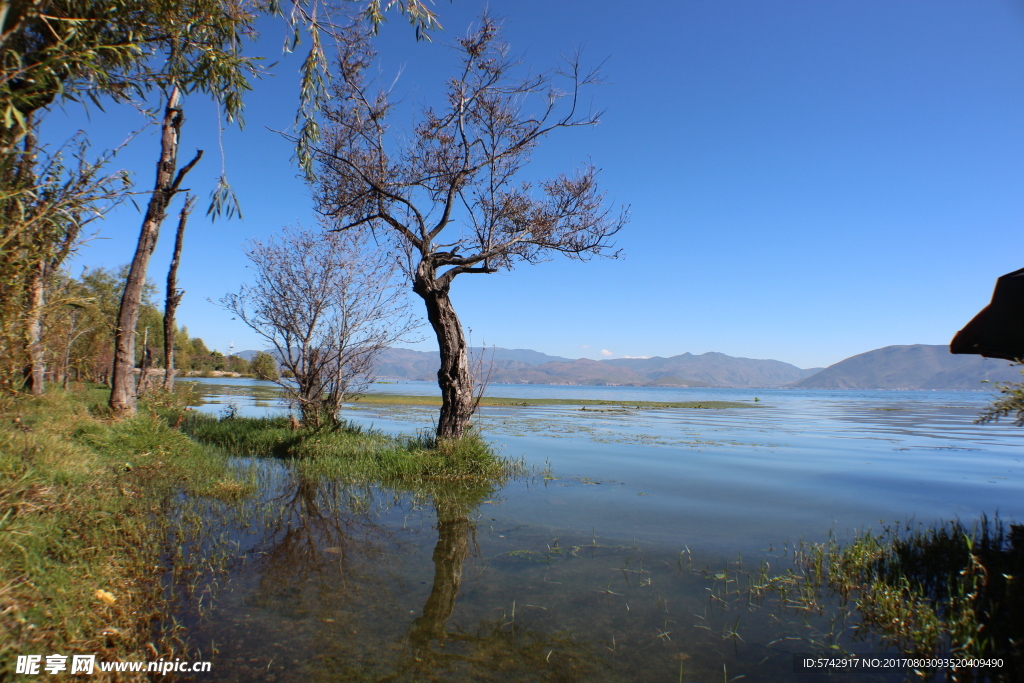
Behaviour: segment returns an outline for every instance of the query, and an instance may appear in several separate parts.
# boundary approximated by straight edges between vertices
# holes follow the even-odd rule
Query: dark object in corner
[[[992,358],[998,358],[1015,361],[1024,357],[1024,268],[999,277],[990,304],[983,309],[961,330],[954,337],[950,345],[950,351],[954,354],[976,354]]]

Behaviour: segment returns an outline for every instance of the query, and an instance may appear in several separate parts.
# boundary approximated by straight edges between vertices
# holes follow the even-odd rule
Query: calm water
[[[482,409],[476,424],[507,456],[522,457],[539,473],[494,490],[393,491],[298,480],[279,462],[260,460],[263,496],[233,522],[223,522],[221,531],[239,545],[230,578],[204,616],[185,612],[194,644],[213,649],[215,680],[610,680],[720,681],[745,674],[747,681],[900,680],[861,672],[847,679],[792,673],[792,652],[814,652],[828,618],[805,624],[801,619],[730,595],[725,567],[753,567],[764,558],[781,569],[780,546],[803,539],[814,541],[898,521],[975,520],[982,512],[1016,520],[1024,517],[1022,431],[1005,424],[979,426],[971,423],[990,396],[979,392],[851,392],[493,385],[491,396],[569,397],[632,401],[728,400],[752,406],[725,410],[583,410],[571,407]],[[411,433],[431,426],[437,408],[355,406],[346,417],[385,431]],[[220,380],[203,385],[213,413],[233,401],[244,415],[284,410],[275,400],[246,397],[258,382]],[[375,386],[391,393],[437,393],[427,382]],[[852,650],[878,652],[877,644],[845,643]]]

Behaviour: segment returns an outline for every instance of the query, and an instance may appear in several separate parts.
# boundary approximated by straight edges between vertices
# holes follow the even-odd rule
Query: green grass
[[[479,404],[485,407],[588,406],[642,409],[663,409],[670,408],[693,409],[721,409],[762,407],[753,403],[721,401],[658,402],[650,401],[613,401],[593,399],[533,398],[498,397],[485,396]],[[441,397],[435,396],[387,394],[375,392],[355,395],[349,399],[349,404],[441,406]],[[212,392],[215,386],[217,394],[228,395],[242,395],[260,398],[283,398],[286,392],[278,388],[263,385],[249,386],[202,384],[203,392]]]
[[[71,393],[55,390],[40,398],[19,397],[0,416],[0,572],[0,680],[13,675],[16,654],[97,654],[102,661],[171,654],[170,638],[151,640],[165,617],[165,594],[159,580],[165,568],[162,561],[171,533],[180,538],[202,534],[203,529],[184,520],[171,523],[166,513],[173,496],[184,491],[201,498],[233,499],[253,489],[251,475],[231,467],[223,454],[199,444],[168,425],[166,417],[173,417],[173,402],[165,397],[160,418],[155,407],[144,406],[137,417],[117,422],[105,418],[106,390],[81,387]]]
[[[534,398],[484,397],[479,404],[485,407],[573,406],[598,406],[622,408],[651,409],[677,408],[692,409],[719,409],[760,407],[750,403],[729,402],[723,401],[668,402],[634,401],[615,401],[584,399]],[[356,404],[381,404],[441,406],[441,397],[435,396],[401,395],[374,393],[354,396],[350,402]]]
[[[984,518],[969,528],[957,520],[926,528],[919,525],[885,528],[881,533],[863,532],[844,545],[832,537],[822,544],[799,544],[794,553],[795,569],[773,578],[762,575],[753,591],[760,596],[779,595],[783,605],[805,613],[821,613],[830,601],[839,600],[839,622],[851,618],[854,638],[878,637],[883,644],[918,657],[950,652],[957,657],[1004,658],[1005,667],[994,671],[992,679],[977,678],[968,680],[1024,680],[1024,664],[1024,526],[1004,525],[1001,521]]]
[[[494,482],[524,471],[522,463],[498,456],[478,434],[471,432],[458,441],[438,443],[430,437],[394,437],[345,423],[319,429],[302,427],[294,430],[288,417],[256,418],[231,417],[218,419],[197,413],[189,417],[181,427],[196,441],[219,447],[233,456],[271,456],[295,459],[295,465],[300,471],[347,481],[372,481],[386,483],[443,480],[449,481],[472,480]]]

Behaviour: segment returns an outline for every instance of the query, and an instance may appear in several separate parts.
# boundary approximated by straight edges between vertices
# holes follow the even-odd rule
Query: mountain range
[[[738,358],[714,352],[697,355],[686,353],[668,358],[624,358],[599,361],[552,356],[531,350],[475,347],[470,350],[472,365],[479,376],[489,376],[492,383],[709,387],[780,387],[789,385],[817,372],[820,368],[805,370],[781,361]],[[439,362],[437,352],[423,352],[406,349],[389,349],[382,353],[377,365],[377,376],[382,379],[408,379],[435,380]]]
[[[802,369],[783,361],[734,357],[714,352],[697,355],[686,353],[670,357],[624,358],[603,360],[571,359],[525,349],[470,348],[471,362],[478,376],[489,377],[492,383],[531,384],[764,388],[949,390],[986,388],[982,381],[1021,381],[1021,372],[1004,361],[951,354],[947,346],[918,344],[885,347],[851,357],[825,368]],[[439,353],[397,348],[383,351],[377,362],[376,377],[382,380],[417,380],[436,381]],[[244,351],[236,354],[249,359],[257,351]]]
[[[979,390],[989,388],[981,382],[1022,382],[1021,371],[1004,360],[990,359],[975,355],[952,355],[946,345],[918,345],[889,346],[850,357],[796,383],[794,388],[848,389]]]

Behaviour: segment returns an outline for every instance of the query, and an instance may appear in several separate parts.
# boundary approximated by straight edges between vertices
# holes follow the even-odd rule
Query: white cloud
[[[648,359],[652,357],[648,356],[631,356],[627,355],[622,357],[622,358],[629,359]]]
[[[586,344],[585,344],[580,347],[580,348],[585,349],[585,350],[590,348],[590,346]]]
[[[613,352],[612,352],[608,350],[604,349],[600,352],[602,356],[609,357],[613,355]]]

